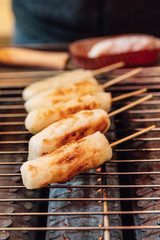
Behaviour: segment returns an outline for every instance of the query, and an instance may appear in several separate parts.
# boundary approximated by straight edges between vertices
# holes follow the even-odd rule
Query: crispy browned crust
[[[81,139],[76,142],[69,143],[62,146],[50,154],[46,154],[34,160],[25,162],[21,168],[22,175],[23,181],[26,187],[31,189],[36,188],[43,187],[53,182],[57,182],[61,183],[65,182],[81,172],[85,171],[91,168],[94,168],[102,164],[106,161],[110,160],[112,154],[112,150],[107,140],[104,135],[99,132],[96,133]]]
[[[110,121],[108,116],[106,112],[104,110],[100,109],[96,109],[94,110],[84,110],[75,114],[69,116],[68,118],[62,119],[49,126],[31,138],[29,142],[29,154],[28,159],[31,160],[41,156],[43,154],[47,152],[49,153],[56,150],[58,148],[67,143],[71,142],[76,141],[84,137],[99,131],[103,133],[108,129],[110,125]]]
[[[32,133],[35,134],[39,132],[51,124],[63,118],[65,118],[72,114],[76,113],[82,110],[91,110],[99,108],[99,109],[103,109],[107,112],[110,108],[111,104],[111,97],[109,93],[99,93],[95,95],[90,95],[90,94],[77,98],[70,100],[66,102],[61,102],[53,106],[45,108],[39,108],[34,110],[29,113],[25,121],[25,125],[28,130]]]

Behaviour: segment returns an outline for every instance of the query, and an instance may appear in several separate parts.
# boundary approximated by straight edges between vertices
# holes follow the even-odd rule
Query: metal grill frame
[[[24,136],[29,138],[29,134],[24,127],[24,119],[26,116],[24,109],[23,100],[21,96],[22,89],[34,80],[38,80],[58,72],[50,71],[28,71],[26,72],[4,72],[0,73],[0,86],[1,90],[0,101],[0,129],[0,137],[2,137],[2,141],[0,141],[0,157],[8,156],[8,161],[0,162],[0,166],[20,166],[24,162],[11,160],[12,158],[16,158],[16,156],[27,155],[27,148],[24,150],[14,150],[14,145],[25,144],[27,147],[28,140],[19,140],[19,136]],[[126,92],[144,87],[148,88],[154,97],[150,100],[144,103],[147,106],[151,106],[150,110],[140,110],[136,108],[127,111],[136,114],[138,118],[130,119],[131,122],[137,122],[158,123],[160,118],[156,117],[139,119],[138,114],[143,111],[144,116],[149,113],[154,114],[160,113],[160,109],[158,109],[158,105],[160,105],[160,93],[156,90],[160,90],[160,81],[159,77],[160,73],[160,67],[145,68],[140,76],[129,80],[125,80],[124,82],[112,87],[109,89],[113,94],[118,95],[123,92]],[[105,226],[83,227],[74,227],[70,226],[66,227],[49,227],[45,226],[41,227],[1,227],[0,231],[46,231],[50,230],[55,231],[63,230],[67,231],[74,230],[78,231],[89,230],[104,230],[105,234],[109,230],[122,230],[151,229],[155,230],[160,229],[159,225],[150,226],[150,225],[137,226],[133,225],[128,226],[126,225],[112,226],[103,224]],[[47,216],[54,215],[58,216],[63,215],[100,215],[108,218],[109,215],[118,215],[149,214],[159,214],[160,210],[140,211],[104,211],[102,212],[55,212],[57,213],[40,212],[2,213],[0,213],[0,217],[5,216],[9,217],[20,216]],[[16,198],[0,199],[0,202],[40,202],[38,203],[53,201],[91,201],[101,201],[104,203],[115,201],[121,202],[128,201],[136,201],[140,199],[144,201],[151,200],[152,198],[144,197],[138,198],[140,197],[108,197],[104,195],[100,198],[52,198],[43,197],[39,198],[28,198],[18,199]],[[149,187],[159,188],[160,184],[148,185],[141,184],[135,185],[127,183],[128,184],[119,184],[115,185],[109,184],[85,185],[79,185],[77,186],[65,185],[65,188],[91,188],[107,190],[108,189],[126,189]],[[103,177],[104,176],[140,175],[147,175],[152,174],[156,175],[160,174],[160,171],[146,172],[127,172],[107,172],[83,173],[80,175],[93,174]],[[142,159],[114,159],[105,164],[124,164],[147,162],[159,162],[160,158],[152,159]],[[136,149],[132,148],[121,148],[117,147],[114,151],[115,153],[136,152],[155,152],[160,154],[160,147],[146,148],[140,148]],[[147,137],[143,136],[132,140],[133,142],[140,141],[160,141],[158,135],[160,131],[160,126],[158,126],[150,132],[155,132],[156,137]],[[0,185],[0,191],[6,189],[25,189],[24,185],[12,185],[14,186]],[[20,173],[1,173],[0,177],[20,177]],[[111,77],[124,73],[127,69],[113,71]],[[48,186],[45,188],[64,188],[64,184],[58,184],[54,186]],[[6,131],[9,126],[11,127],[15,126],[17,127],[15,131]],[[115,104],[115,108],[122,104],[128,103],[132,100],[126,101]],[[18,140],[3,140],[7,135],[7,139],[11,137]],[[120,134],[122,130],[125,134],[125,129],[116,129]],[[12,146],[10,150],[5,150],[5,146]],[[116,118],[116,122],[121,123],[121,119]],[[153,199],[159,201],[160,197],[154,197]],[[136,128],[131,130],[135,131],[142,129]],[[114,129],[110,129],[110,132],[115,131]],[[106,235],[104,234],[104,239],[107,239]],[[140,95],[141,96],[145,96],[145,93]],[[9,120],[6,123],[5,119]],[[105,224],[108,221],[104,221]]]

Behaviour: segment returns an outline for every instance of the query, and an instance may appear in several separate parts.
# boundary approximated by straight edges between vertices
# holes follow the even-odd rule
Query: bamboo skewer
[[[153,129],[154,127],[155,129],[155,125],[151,125],[151,126],[135,133],[128,136],[117,141],[110,144],[111,147],[115,146],[119,144],[134,138],[135,137],[136,137]],[[104,226],[108,226],[107,227],[109,226],[109,222],[108,215],[104,215]],[[108,230],[105,230],[104,234],[104,238],[105,240],[109,240],[110,238],[110,234]],[[108,210],[108,206],[107,202],[104,201],[103,206],[104,213],[105,212],[109,211]],[[104,197],[107,198],[106,188],[105,190],[104,188]]]
[[[121,81],[131,77],[137,74],[142,71],[142,68],[137,68],[127,73],[117,77],[116,78],[109,81],[101,85],[104,89]]]
[[[123,62],[118,62],[116,63],[105,67],[95,70],[92,71],[92,76],[95,76],[100,74],[106,72],[119,68],[124,66],[126,64]]]
[[[147,92],[147,88],[143,88],[129,93],[123,94],[119,96],[112,98],[112,102],[118,101],[124,99],[128,98],[132,96],[135,96],[142,93]]]
[[[124,111],[132,107],[137,105],[138,104],[143,102],[151,98],[152,98],[152,96],[154,95],[150,94],[137,100],[127,105],[112,112],[107,115],[110,117],[122,112],[123,111]]]
[[[129,136],[119,140],[109,145],[112,147],[130,139],[134,137],[144,133],[150,130],[156,126],[154,125],[137,133],[135,133]],[[146,100],[146,97],[148,98],[147,99],[152,97],[151,93],[150,95],[149,95],[136,101],[133,103],[119,109],[108,115],[112,116],[110,115],[114,116],[116,114],[120,113],[120,112],[125,110],[131,107],[136,103],[137,104],[141,102],[142,101]],[[132,95],[143,93],[141,92],[145,92],[148,90],[145,88],[126,94],[122,95],[118,97],[117,96],[117,100],[123,99],[127,97],[134,96]],[[104,215],[104,226],[107,227],[109,226],[109,220],[108,215]],[[104,240],[109,240],[110,238],[110,234],[108,230],[105,230],[104,235]],[[106,201],[104,201],[103,206],[104,213],[108,211],[108,205]],[[104,189],[103,194],[104,194],[104,198],[107,198],[107,194],[106,189]]]
[[[151,125],[151,126],[142,130],[128,136],[117,141],[110,144],[111,147],[115,146],[121,143],[131,139],[142,134],[147,132],[156,127],[154,126],[156,125]]]

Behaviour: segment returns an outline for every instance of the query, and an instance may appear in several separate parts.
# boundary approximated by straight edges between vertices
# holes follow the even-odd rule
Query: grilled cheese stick
[[[43,91],[49,90],[49,89],[53,88],[62,87],[67,83],[72,83],[74,82],[87,80],[87,79],[92,77],[92,71],[88,70],[79,69],[70,71],[54,76],[48,78],[40,81],[35,82],[31,84],[24,89],[22,93],[23,98],[25,101],[37,94]]]
[[[27,111],[28,112],[32,111],[34,109],[41,107],[46,107],[51,106],[61,101],[67,101],[74,98],[78,96],[79,97],[88,94],[94,94],[98,92],[102,92],[104,90],[103,89],[97,82],[94,78],[90,78],[85,81],[78,82],[74,83],[67,84],[66,86],[60,88],[52,89],[37,94],[28,100],[25,104],[25,108]]]
[[[60,120],[52,124],[37,134],[32,137],[29,142],[29,153],[28,160],[32,160],[37,158],[44,154],[49,153],[50,153],[55,150],[61,146],[66,144],[69,142],[73,141],[77,141],[77,140],[93,133],[97,131],[104,132],[109,128],[110,124],[110,120],[107,113],[104,110],[100,109],[96,109],[92,110],[87,110],[81,111],[66,118]]]
[[[23,182],[27,189],[31,189],[40,188],[48,185],[48,184],[56,182],[61,183],[65,182],[81,172],[85,171],[89,169],[97,167],[105,162],[110,160],[112,156],[112,149],[109,144],[105,136],[99,132],[95,133],[81,139],[76,142],[69,143],[60,147],[55,151],[49,154],[40,157],[34,160],[25,162],[21,167],[21,171]]]
[[[25,121],[25,126],[31,133],[35,134],[39,132],[51,124],[63,118],[80,111],[83,110],[88,110],[97,109],[95,108],[103,109],[108,112],[110,110],[111,106],[111,95],[108,91],[108,93],[104,92],[99,92],[98,94],[92,95],[89,94],[84,96],[75,98],[66,102],[60,102],[51,107],[39,108],[35,109],[28,114]]]

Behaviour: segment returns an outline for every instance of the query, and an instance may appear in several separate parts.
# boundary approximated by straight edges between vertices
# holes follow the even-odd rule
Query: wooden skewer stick
[[[129,93],[123,94],[119,96],[112,98],[112,102],[118,101],[124,99],[128,98],[132,96],[135,96],[142,93],[147,92],[147,88],[143,88]]]
[[[123,138],[109,145],[112,147],[126,141],[131,139],[142,134],[147,132],[156,127],[154,126],[156,125],[153,125],[140,131],[128,136],[128,137]],[[107,227],[109,226],[109,222],[108,215],[104,215],[104,226]],[[103,239],[109,240],[110,238],[110,234],[108,230],[105,230],[104,235],[105,238]],[[108,211],[108,206],[107,202],[104,201],[103,205],[103,209],[105,213],[106,212]],[[107,198],[107,194],[106,189],[103,190],[104,198]]]
[[[104,89],[121,81],[131,77],[137,74],[142,71],[142,68],[137,68],[127,73],[117,77],[116,78],[109,81],[101,85]]]
[[[154,126],[156,125],[153,125],[149,127],[135,133],[128,136],[117,141],[110,144],[111,147],[115,146],[121,143],[131,139],[142,134],[147,132],[156,127]]]
[[[113,64],[96,70],[94,70],[92,72],[92,76],[95,76],[100,74],[106,72],[119,68],[124,66],[126,64],[123,62],[120,62]]]
[[[137,100],[129,104],[114,111],[108,114],[109,117],[113,116],[122,112],[132,107],[137,105],[138,104],[143,102],[151,98],[152,98],[152,96],[154,95],[150,94]]]

